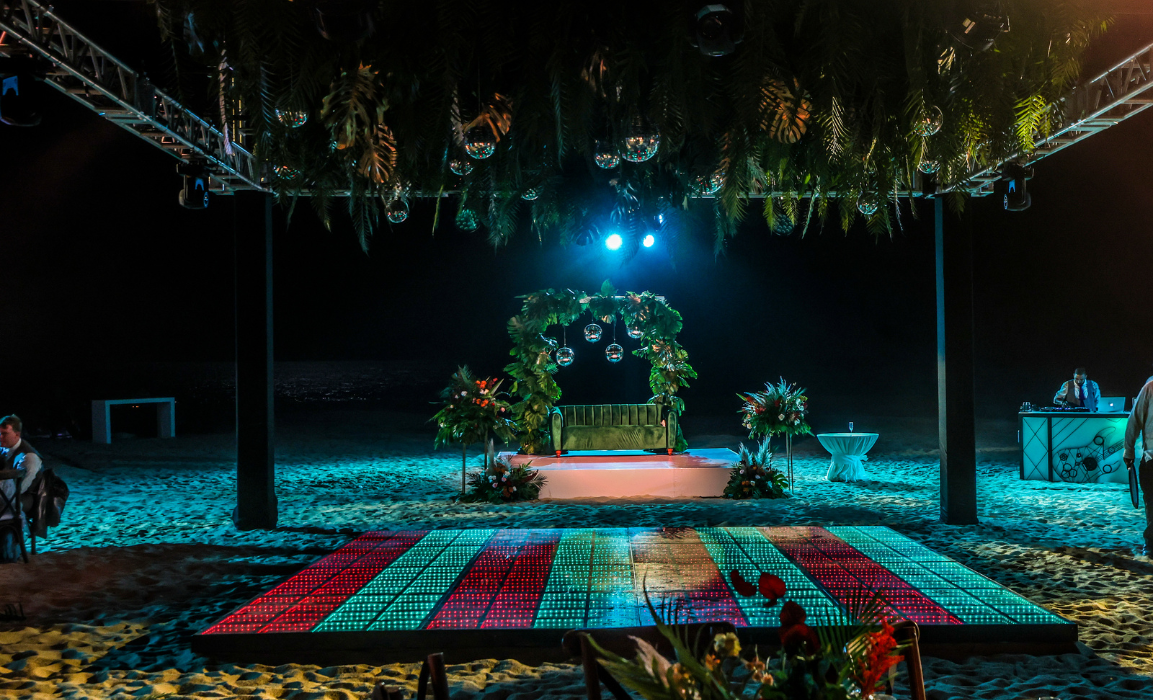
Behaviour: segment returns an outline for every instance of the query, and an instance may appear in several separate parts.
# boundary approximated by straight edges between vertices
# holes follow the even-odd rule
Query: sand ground
[[[277,445],[280,527],[275,531],[237,532],[228,518],[235,499],[234,439],[229,435],[124,440],[108,446],[60,440],[39,445],[72,489],[65,523],[50,534],[31,564],[0,565],[0,604],[21,603],[28,618],[22,623],[0,623],[0,695],[19,698],[265,698],[339,700],[365,697],[377,678],[414,688],[416,664],[270,667],[219,662],[191,654],[187,638],[227,612],[364,530],[391,528],[883,524],[938,550],[1080,624],[1079,652],[1060,656],[1003,655],[960,659],[925,659],[927,686],[933,699],[1153,698],[1153,562],[1136,554],[1145,512],[1132,509],[1123,485],[1082,486],[1019,481],[1014,447],[1001,441],[981,449],[978,481],[981,524],[951,527],[938,522],[938,466],[930,437],[885,430],[867,466],[873,480],[855,485],[824,482],[827,460],[813,443],[801,445],[795,498],[764,502],[731,502],[720,500],[543,502],[496,507],[451,502],[460,478],[460,452],[433,452],[422,417],[332,412],[323,419],[281,425]],[[558,663],[529,667],[511,659],[447,659],[454,698],[584,697],[580,667]],[[736,446],[732,435],[689,435],[694,446]]]

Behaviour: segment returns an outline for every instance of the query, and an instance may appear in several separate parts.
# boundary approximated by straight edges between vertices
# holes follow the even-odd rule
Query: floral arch
[[[607,324],[621,318],[629,328],[640,331],[644,344],[632,353],[653,363],[648,382],[653,393],[648,403],[668,405],[679,413],[684,411],[684,402],[676,393],[697,375],[689,363],[687,351],[675,340],[683,325],[680,313],[669,306],[664,299],[649,292],[621,294],[606,280],[599,292],[592,295],[569,289],[559,290],[547,289],[524,295],[521,312],[509,320],[508,329],[514,345],[510,353],[515,359],[504,369],[515,379],[510,392],[521,399],[513,408],[515,419],[521,431],[520,437],[521,449],[527,454],[540,454],[550,451],[546,448],[549,412],[561,397],[561,390],[553,376],[559,370],[555,357],[556,341],[544,335],[552,325],[568,326],[587,312],[597,321]],[[678,427],[676,450],[684,450],[687,445]]]

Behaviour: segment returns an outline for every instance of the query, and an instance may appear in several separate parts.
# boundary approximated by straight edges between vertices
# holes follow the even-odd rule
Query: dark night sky
[[[289,227],[276,230],[276,357],[287,360],[415,360],[497,373],[507,360],[506,320],[520,307],[514,296],[543,287],[597,288],[608,277],[618,288],[663,293],[686,320],[681,339],[701,377],[684,395],[691,412],[726,414],[736,409],[734,393],[783,376],[809,387],[815,412],[932,416],[936,397],[933,253],[930,204],[922,203],[918,221],[903,207],[904,230],[876,242],[861,227],[844,234],[834,221],[802,238],[770,236],[763,222],[752,215],[723,256],[713,257],[711,229],[681,232],[675,252],[662,245],[623,264],[601,247],[562,247],[524,233],[506,249],[493,251],[480,232],[467,234],[446,225],[430,236],[431,206],[418,203],[409,222],[378,232],[368,256],[361,252],[346,216],[327,233],[304,202]],[[215,197],[208,212],[189,212],[177,206],[175,161],[54,92],[47,99],[45,124],[35,129],[0,128],[0,214],[3,230],[4,351],[8,368],[19,368],[6,400],[42,405],[44,396],[75,397],[77,368],[114,377],[130,361],[229,361],[233,348],[232,198]],[[1077,364],[1086,364],[1106,395],[1133,395],[1153,369],[1153,333],[1145,292],[1153,251],[1152,111],[1042,162],[1031,185],[1033,208],[1025,213],[1005,213],[995,197],[970,202],[976,237],[977,412],[986,417],[1009,417],[1022,400],[1046,401]],[[567,340],[578,351],[577,363],[559,379],[569,401],[645,401],[647,366],[631,356],[615,367],[573,332]],[[1153,39],[1153,21],[1123,21],[1096,52],[1095,62],[1108,62]],[[106,24],[91,18],[88,32],[111,47],[126,37],[109,35]],[[69,3],[56,4],[66,18]]]

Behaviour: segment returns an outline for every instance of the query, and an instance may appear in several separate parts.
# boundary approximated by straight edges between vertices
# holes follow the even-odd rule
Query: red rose
[[[807,615],[804,609],[794,601],[787,601],[783,606],[780,615],[781,625],[782,629],[801,624],[805,622]]]

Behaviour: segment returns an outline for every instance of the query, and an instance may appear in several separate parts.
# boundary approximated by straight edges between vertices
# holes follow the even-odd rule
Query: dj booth
[[[1029,480],[1063,481],[1077,483],[1128,483],[1128,475],[1123,460],[1124,436],[1128,418],[1128,412],[1096,413],[1067,409],[1052,409],[1020,412],[1019,419],[1021,454],[1021,478]],[[1141,457],[1141,446],[1138,440],[1136,451],[1138,462]]]

